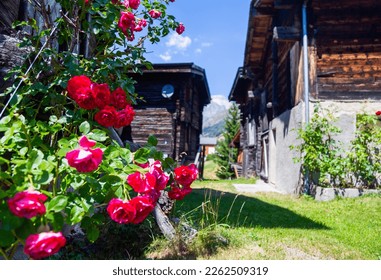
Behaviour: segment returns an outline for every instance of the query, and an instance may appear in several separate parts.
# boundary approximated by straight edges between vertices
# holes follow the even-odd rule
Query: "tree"
[[[225,118],[225,122],[223,134],[223,138],[217,142],[216,153],[214,159],[218,166],[218,169],[216,174],[219,178],[224,179],[230,178],[234,173],[231,169],[231,164],[236,162],[238,153],[237,149],[229,146],[240,127],[240,114],[238,106],[234,102],[228,111],[228,116]]]

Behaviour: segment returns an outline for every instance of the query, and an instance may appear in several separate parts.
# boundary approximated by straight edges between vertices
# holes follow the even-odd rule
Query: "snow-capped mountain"
[[[227,116],[229,107],[232,105],[225,96],[219,95],[212,95],[211,103],[207,105],[204,109],[203,114],[203,136],[214,137],[218,136],[222,133],[226,116]]]

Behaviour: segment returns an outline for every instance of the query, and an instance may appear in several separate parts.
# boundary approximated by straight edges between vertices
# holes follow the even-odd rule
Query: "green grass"
[[[216,180],[219,178],[216,176],[217,164],[211,160],[206,160],[204,166],[204,170],[203,175],[204,179],[215,180]]]
[[[270,259],[275,260],[298,259],[353,259],[368,260],[381,258],[381,196],[370,196],[351,199],[339,199],[328,202],[318,202],[309,197],[298,197],[273,193],[237,194],[233,186],[234,181],[220,181],[206,180],[193,183],[194,191],[182,201],[177,202],[173,215],[180,218],[199,230],[199,235],[191,242],[177,246],[177,252],[168,251],[168,244],[162,239],[157,240],[149,250],[149,256],[153,258],[226,259]]]
[[[59,259],[216,259],[236,260],[245,259],[282,260],[301,259],[374,260],[381,259],[381,195],[369,195],[358,198],[338,199],[327,202],[319,202],[307,196],[299,197],[274,193],[238,194],[233,184],[255,183],[255,179],[218,180],[207,174],[204,180],[198,180],[192,184],[193,192],[181,201],[177,201],[169,218],[180,218],[177,237],[171,241],[165,240],[152,217],[139,225],[121,225],[108,221],[101,232],[100,238],[94,243],[74,239],[67,244],[62,252],[55,257]],[[193,239],[185,238],[188,231],[183,227],[185,224],[199,231]],[[211,161],[207,161],[205,166],[212,173],[215,167]]]

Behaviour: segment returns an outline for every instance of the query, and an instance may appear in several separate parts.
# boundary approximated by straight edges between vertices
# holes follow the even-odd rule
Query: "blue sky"
[[[236,74],[237,68],[243,65],[243,59],[249,14],[250,0],[237,0],[233,1],[219,0],[177,0],[170,4],[167,12],[175,16],[177,21],[183,22],[186,28],[184,33],[180,36],[176,34],[171,34],[161,40],[161,42],[155,45],[146,45],[147,50],[152,52],[147,55],[147,59],[153,63],[173,63],[192,62],[205,69],[211,94],[212,95],[222,95],[228,97]]]

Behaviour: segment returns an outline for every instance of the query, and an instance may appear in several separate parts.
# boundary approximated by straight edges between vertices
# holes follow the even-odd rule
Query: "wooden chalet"
[[[239,104],[242,113],[240,139],[240,145],[243,152],[243,172],[245,176],[258,175],[290,193],[295,192],[300,184],[300,165],[294,163],[292,158],[296,156],[288,147],[297,143],[296,130],[308,121],[314,105],[318,103],[322,106],[335,107],[335,113],[340,116],[340,125],[344,131],[344,140],[354,137],[356,114],[364,110],[372,114],[379,108],[381,99],[381,1],[375,0],[311,0],[307,1],[295,0],[253,0],[251,4],[243,66],[238,69],[229,98]]]
[[[142,144],[146,143],[149,134],[155,136],[158,140],[158,149],[168,156],[180,161],[187,162],[194,161],[199,150],[200,140],[200,136],[202,132],[202,114],[204,106],[210,103],[210,93],[205,70],[192,63],[174,63],[172,64],[154,64],[152,70],[143,70],[142,74],[132,74],[132,78],[137,81],[135,88],[136,92],[141,99],[138,100],[138,104],[134,106],[136,113],[133,123],[131,125],[131,134],[133,143]]]

